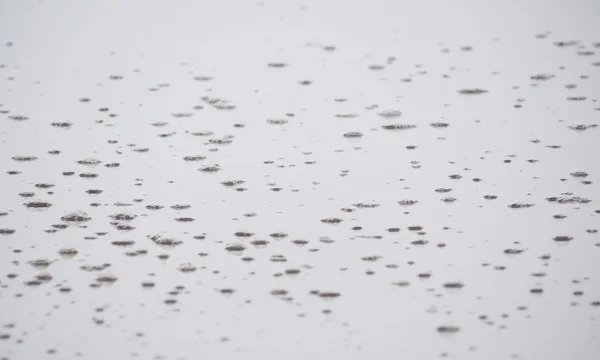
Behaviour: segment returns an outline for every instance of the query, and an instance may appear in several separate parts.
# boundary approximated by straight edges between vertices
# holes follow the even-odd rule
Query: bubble
[[[277,239],[279,240],[287,237],[288,235],[286,233],[278,232],[273,232],[275,233],[271,233],[269,236],[275,239]]]
[[[35,277],[35,279],[43,283],[46,283],[50,282],[53,278],[51,274],[44,272],[43,273],[37,274]]]
[[[269,242],[265,240],[255,240],[251,241],[251,243],[254,247],[258,249],[262,249],[266,247],[267,246]]]
[[[465,285],[461,282],[447,282],[443,284],[443,287],[447,289],[462,289],[464,286]]]
[[[553,240],[557,242],[569,242],[573,240],[574,238],[569,236],[565,236],[561,235],[562,236],[557,236],[553,237]]]
[[[411,242],[411,244],[417,246],[417,247],[421,247],[425,245],[430,242],[427,241],[427,240],[420,239],[422,240],[415,240]]]
[[[292,243],[298,246],[304,246],[309,243],[307,242],[309,241],[302,239],[296,239],[298,240],[293,240]]]
[[[458,90],[459,95],[460,94],[467,95],[480,95],[488,92],[487,90],[478,88],[473,88],[469,89],[464,89]]]
[[[287,262],[287,261],[286,257],[280,254],[275,254],[271,256],[270,259],[271,262]]]
[[[24,121],[29,120],[29,117],[23,115],[19,115],[15,114],[14,115],[10,115],[9,118],[10,120],[19,121]]]
[[[553,74],[538,73],[540,74],[531,75],[530,79],[537,81],[546,81],[555,78],[555,75]]]
[[[71,128],[73,124],[69,122],[52,122],[51,125],[53,127],[64,129],[69,129]]]
[[[146,209],[151,210],[159,210],[163,208],[163,206],[159,205],[149,204],[151,205],[145,205]]]
[[[245,181],[239,180],[229,180],[227,181],[222,181],[221,184],[226,187],[232,187],[241,185],[245,183]]]
[[[341,294],[337,292],[334,292],[327,291],[323,292],[319,292],[318,295],[320,298],[325,299],[335,299],[341,296]]]
[[[76,161],[77,163],[78,164],[90,167],[94,167],[102,163],[100,160],[92,158],[88,158]]]
[[[559,196],[555,196],[546,198],[547,202],[556,202],[560,204],[571,204],[575,203],[580,204],[585,204],[591,202],[591,200],[589,199],[573,195],[573,193],[563,193]]]
[[[187,210],[191,208],[191,205],[187,204],[174,204],[176,205],[172,205],[171,208],[178,211],[185,210]]]
[[[46,209],[52,206],[52,204],[48,202],[42,201],[30,201],[32,202],[24,203],[24,204],[27,208],[38,209]]]
[[[97,265],[84,265],[79,268],[82,270],[88,272],[97,272],[102,271],[111,266],[110,264],[106,263],[105,264]]]
[[[362,257],[361,260],[369,262],[374,262],[382,258],[381,256],[365,256],[367,257]]]
[[[123,240],[119,241],[113,241],[111,244],[115,246],[124,247],[130,247],[134,245],[135,243],[135,241],[129,240]]]
[[[555,46],[560,47],[572,47],[580,43],[577,41],[570,40],[568,41],[557,41],[553,43]]]
[[[169,237],[157,234],[156,235],[148,236],[156,245],[158,245],[164,249],[171,249],[177,246],[182,244],[182,241]]]
[[[504,250],[504,254],[511,255],[517,255],[522,253],[526,250],[520,249],[514,249],[510,248],[512,249],[506,249]]]
[[[236,231],[233,235],[237,236],[238,237],[244,238],[247,237],[251,237],[255,234],[247,231]]]
[[[364,135],[360,132],[348,132],[343,134],[343,136],[346,138],[360,138]]]
[[[237,256],[242,255],[242,254],[246,248],[245,247],[244,245],[237,243],[239,244],[233,244],[226,247],[225,249],[232,254]]]
[[[28,262],[31,266],[38,270],[44,270],[48,268],[51,264],[52,262],[46,259],[36,259]]]
[[[173,219],[178,222],[191,222],[195,221],[195,219],[190,217],[180,217]]]
[[[200,131],[198,132],[192,132],[191,134],[194,136],[211,136],[215,134],[211,131]]]
[[[287,295],[288,293],[288,291],[283,289],[275,289],[270,292],[272,296],[277,297],[282,297]]]
[[[534,204],[532,204],[521,202],[516,202],[518,203],[513,203],[508,205],[508,207],[512,209],[516,209],[529,208],[534,206]]]
[[[570,173],[571,176],[578,178],[586,178],[589,174],[586,172],[581,171],[578,171]]]
[[[88,221],[92,219],[91,218],[87,213],[79,211],[80,212],[71,212],[61,217],[61,220],[68,223],[80,224]]]
[[[368,68],[368,69],[373,71],[377,71],[385,69],[385,66],[377,64],[373,65],[369,65]]]
[[[236,109],[236,106],[235,106],[231,104],[227,100],[214,97],[208,97],[206,96],[201,98],[201,100],[210,105],[214,108],[218,110],[229,111]]]
[[[34,161],[38,159],[36,156],[14,156],[13,155],[12,160],[20,162],[29,162]]]
[[[195,272],[197,269],[197,267],[190,263],[184,263],[183,265],[182,263],[178,269],[178,270],[184,273],[188,273]]]
[[[172,116],[176,118],[187,118],[193,116],[193,113],[173,113]]]
[[[93,179],[98,177],[99,175],[96,173],[81,173],[78,175],[82,178],[89,179]]]
[[[110,215],[110,218],[117,221],[130,221],[134,220],[137,216],[137,215],[126,213],[118,213],[116,214]]]
[[[219,292],[223,295],[229,296],[234,294],[235,292],[235,290],[231,288],[222,288],[224,289],[219,289]]]
[[[393,109],[389,109],[379,112],[378,115],[380,116],[387,119],[392,119],[400,117],[402,114],[403,113],[399,110]]]
[[[279,119],[271,118],[266,120],[267,123],[273,125],[284,125],[288,123],[289,121],[286,119]]]
[[[117,277],[110,275],[102,275],[98,277],[97,276],[96,280],[98,283],[105,284],[111,284],[117,281]]]
[[[136,148],[132,150],[132,151],[140,153],[145,153],[149,151],[151,149],[147,148]]]
[[[221,170],[220,166],[217,164],[213,164],[215,165],[206,165],[198,169],[200,171],[206,173],[215,173]]]
[[[338,224],[342,222],[344,220],[337,218],[325,218],[320,220],[321,222],[329,224]]]
[[[288,64],[284,62],[271,62],[267,63],[267,66],[273,68],[284,68],[288,66]]]
[[[233,141],[233,137],[231,136],[226,136],[222,138],[217,138],[209,139],[209,143],[211,144],[218,145],[227,145],[232,143]]]
[[[437,332],[443,334],[454,334],[459,332],[460,330],[460,328],[456,326],[452,325],[443,325],[436,328]]]
[[[357,203],[352,205],[360,209],[370,209],[379,207],[381,205],[374,203]]]
[[[452,189],[450,188],[438,188],[434,190],[435,192],[442,193],[447,193],[452,191]],[[459,176],[461,175],[457,175],[455,176]]]
[[[339,118],[350,119],[358,117],[358,115],[354,113],[348,113],[344,114],[336,114],[335,117]]]
[[[410,124],[392,124],[388,125],[384,125],[383,124],[382,129],[392,131],[399,131],[412,129],[416,128],[416,125]]]

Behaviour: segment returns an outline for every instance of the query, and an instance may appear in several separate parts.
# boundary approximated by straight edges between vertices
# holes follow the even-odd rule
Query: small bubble
[[[440,333],[445,334],[454,334],[459,332],[460,330],[460,328],[456,326],[452,325],[445,325],[437,327],[437,331]]]
[[[464,89],[458,90],[458,93],[465,95],[478,95],[483,94],[488,92],[487,90],[478,88],[474,88],[470,89]]]

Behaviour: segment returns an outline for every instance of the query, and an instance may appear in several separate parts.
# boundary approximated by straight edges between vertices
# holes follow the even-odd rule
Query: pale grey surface
[[[234,351],[269,358],[324,358],[433,359],[599,359],[600,349],[598,315],[600,311],[599,218],[600,128],[572,131],[571,124],[600,124],[600,2],[594,1],[276,1],[0,1],[0,213],[0,229],[9,234],[0,235],[0,358],[21,359],[229,358]],[[84,210],[92,219],[82,227],[75,224],[48,234],[66,213]],[[582,204],[559,204],[545,199],[568,191],[592,201]],[[120,213],[136,214],[130,231],[116,230],[109,216]],[[184,242],[173,249],[163,249],[147,238],[158,233]],[[201,99],[206,96],[226,99],[236,109],[218,110]],[[22,205],[37,199],[54,205],[45,211],[33,211]],[[119,278],[111,286],[90,287],[101,274]],[[43,273],[27,263],[37,258],[54,261]],[[41,273],[52,275],[52,280],[34,287],[24,285]],[[384,131],[383,124],[416,124],[416,129]],[[314,289],[342,294],[331,301],[308,293]],[[244,193],[221,185],[226,180],[243,180]],[[224,249],[230,244],[245,244],[244,255],[237,256]],[[112,264],[101,272],[83,272],[81,265]],[[219,164],[221,170],[213,175],[197,171],[206,164]],[[79,253],[72,260],[60,257],[59,249],[76,248]],[[458,327],[457,334],[441,334],[436,330],[445,324]],[[377,114],[392,108],[403,114],[390,120]],[[89,157],[103,162],[91,168],[75,162]],[[457,280],[465,286],[460,290],[446,290],[443,285]],[[232,134],[232,144],[221,145],[208,142]],[[481,95],[462,95],[459,89],[487,89]],[[270,295],[276,289],[288,290],[289,301]],[[198,267],[194,273],[177,271],[186,262]],[[134,240],[132,248],[113,246],[111,242]],[[337,226],[320,222],[325,217],[344,220]],[[269,240],[265,249],[254,248],[252,240]],[[509,209],[516,201],[535,205],[529,208]],[[14,156],[37,156],[33,162],[14,161]],[[123,253],[144,248],[146,255],[131,257]],[[398,205],[404,198],[420,201],[411,207]],[[530,78],[536,74],[553,74],[546,82]],[[347,132],[362,132],[362,139],[345,139]],[[183,161],[189,155],[207,156],[200,162]],[[143,290],[142,281],[155,281],[155,289]],[[55,122],[73,123],[69,130],[50,125]],[[284,255],[288,262],[271,262],[271,255]],[[255,233],[251,238],[235,238],[238,231]],[[191,204],[189,210],[172,210],[174,204]],[[278,231],[289,235],[280,241],[269,236]],[[288,119],[287,124],[269,124],[266,119]],[[552,241],[555,236],[574,237],[566,243]],[[150,203],[165,206],[156,212],[145,208]],[[296,277],[284,274],[285,269],[301,269]],[[178,284],[186,287],[177,295],[168,295]],[[79,173],[98,173],[95,179],[80,178]],[[577,170],[589,173],[585,179],[571,176]],[[224,288],[236,289],[230,297],[219,293]],[[87,195],[87,189],[103,189],[100,195]],[[309,241],[303,248],[292,242],[300,238]],[[213,136],[192,136],[200,131],[213,131]],[[380,204],[363,210],[352,204]],[[439,201],[446,196],[458,199],[453,204]],[[507,249],[525,250],[517,255],[504,254]],[[193,217],[194,222],[176,222],[178,217]],[[407,227],[423,226],[421,236]],[[361,259],[369,256],[381,256],[375,263]],[[431,127],[434,122],[448,123],[446,128]],[[40,183],[56,185],[50,189],[37,188]],[[422,247],[411,242],[423,239],[429,242]],[[34,191],[33,199],[18,195]],[[579,41],[568,47],[555,43]],[[268,63],[287,63],[282,69]],[[118,169],[103,166],[116,161]]]

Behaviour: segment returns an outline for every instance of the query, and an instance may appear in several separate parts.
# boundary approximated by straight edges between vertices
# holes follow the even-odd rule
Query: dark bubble
[[[460,328],[456,326],[452,325],[445,325],[437,327],[437,331],[440,333],[447,334],[452,334],[456,333],[460,331]]]
[[[568,236],[555,236],[553,239],[554,241],[559,242],[568,242],[573,240],[575,238]]]
[[[529,208],[534,206],[534,204],[532,204],[521,202],[516,202],[518,203],[513,203],[508,205],[508,207],[512,209],[516,209]]]
[[[556,76],[552,74],[539,73],[539,74],[532,75],[530,78],[533,80],[540,81],[546,81],[554,78]]]
[[[458,90],[458,93],[465,95],[478,95],[483,94],[488,92],[487,90],[478,88],[474,88],[470,89],[464,89]]]
[[[364,135],[360,132],[348,132],[342,135],[345,137],[348,138],[360,138]]]
[[[24,203],[24,204],[27,208],[42,209],[51,207],[52,205],[51,203],[43,201],[30,201],[32,202]]]
[[[413,129],[416,128],[416,125],[410,124],[391,124],[389,125],[384,125],[381,127],[385,130],[396,131]]]
[[[69,129],[71,128],[73,124],[69,122],[52,122],[51,125],[53,127],[65,129]]]
[[[19,162],[27,162],[34,161],[38,159],[36,156],[13,156],[12,159]]]

